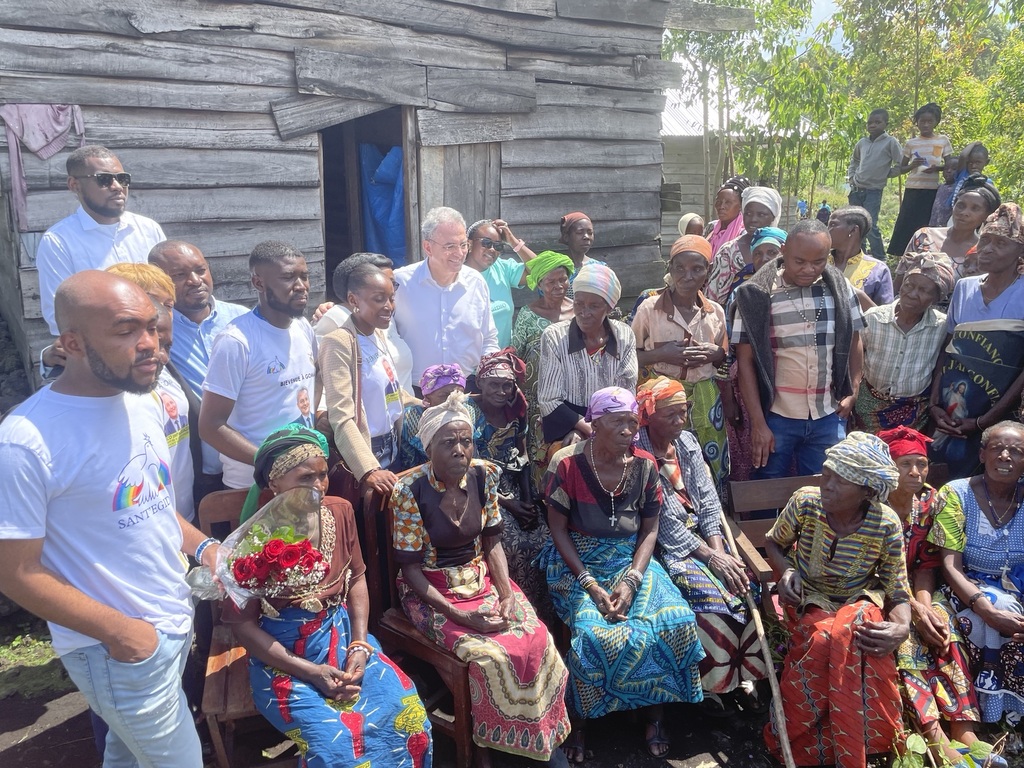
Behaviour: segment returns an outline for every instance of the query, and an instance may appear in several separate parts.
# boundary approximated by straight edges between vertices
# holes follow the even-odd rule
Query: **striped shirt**
[[[946,335],[946,315],[932,306],[927,309],[919,322],[906,333],[897,325],[895,312],[898,301],[870,308],[865,314],[866,327],[862,334],[864,352],[863,371],[865,380],[875,389],[893,398],[905,398],[919,395],[929,387],[937,358]]]
[[[884,505],[873,501],[858,530],[839,538],[827,521],[821,502],[820,489],[816,487],[802,487],[794,493],[766,537],[783,549],[803,580],[803,605],[814,604],[826,610],[834,610],[857,599],[867,598],[880,607],[909,602],[910,592],[905,560],[903,526],[895,511]]]
[[[770,339],[775,360],[775,383],[776,393],[771,412],[783,417],[802,420],[823,418],[835,412],[838,406],[833,395],[831,362],[835,340],[835,301],[821,278],[808,287],[790,286],[782,281],[782,268],[778,269],[771,293]],[[855,333],[864,328],[865,320],[856,296],[851,287],[850,306],[852,326]],[[733,344],[751,343],[744,329],[741,313],[736,312],[733,323]]]
[[[592,354],[586,349],[582,333],[573,319],[551,324],[542,332],[537,397],[541,417],[549,417],[557,411],[564,412],[558,420],[560,426],[568,425],[561,436],[567,434],[585,410],[594,391],[615,385],[635,392],[638,371],[635,336],[629,325],[615,320],[605,320],[607,343],[603,349]],[[568,411],[570,406],[574,406],[575,417]],[[547,425],[544,432],[550,432]]]

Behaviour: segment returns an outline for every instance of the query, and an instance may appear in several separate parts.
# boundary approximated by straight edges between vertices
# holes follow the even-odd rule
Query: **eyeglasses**
[[[985,445],[986,450],[991,450],[996,456],[1000,456],[1005,450],[1013,460],[1017,461],[1024,460],[1024,448],[1016,446],[1007,446],[1000,444],[991,444],[986,446]]]
[[[496,240],[486,237],[482,237],[478,239],[484,249],[493,249],[500,253],[505,252],[507,245],[501,240]]]
[[[115,180],[121,187],[128,187],[131,183],[131,174],[126,172],[116,173],[102,172],[98,172],[93,174],[73,177],[77,179],[93,178],[99,187],[104,188],[110,188]]]
[[[464,253],[468,252],[470,244],[467,240],[460,243],[454,243],[442,244],[429,238],[429,241],[441,247],[441,248],[446,255],[451,255],[460,251]]]

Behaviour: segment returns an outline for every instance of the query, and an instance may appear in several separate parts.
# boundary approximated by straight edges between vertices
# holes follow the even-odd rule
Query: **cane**
[[[757,638],[760,644],[763,657],[766,664],[776,718],[776,726],[786,768],[796,768],[788,736],[785,715],[781,693],[776,676],[770,648],[766,636],[761,614],[754,600],[752,593],[748,590],[745,596],[747,605],[753,619]],[[721,523],[731,551],[735,554],[739,551],[736,545],[732,530],[723,510]],[[770,595],[763,595],[761,599],[770,599]]]

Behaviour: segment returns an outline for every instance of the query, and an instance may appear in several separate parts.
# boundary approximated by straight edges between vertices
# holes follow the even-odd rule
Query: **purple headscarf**
[[[458,364],[438,364],[426,368],[420,379],[420,388],[423,395],[427,395],[443,387],[454,384],[464,388],[467,380]]]
[[[623,388],[614,386],[597,390],[591,397],[585,419],[589,422],[594,421],[604,415],[611,413],[638,413],[638,403],[633,393]]]

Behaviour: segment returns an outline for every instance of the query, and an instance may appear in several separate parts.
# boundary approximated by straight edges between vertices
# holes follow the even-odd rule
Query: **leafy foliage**
[[[757,22],[753,31],[714,34],[683,31],[666,32],[664,54],[688,63],[684,93],[705,97],[728,88],[745,105],[747,115],[729,115],[728,133],[740,142],[735,151],[735,171],[780,185],[785,191],[802,191],[814,184],[841,184],[853,145],[863,134],[867,113],[880,106],[890,110],[890,131],[903,141],[915,134],[911,116],[919,105],[932,100],[944,107],[939,131],[949,136],[956,151],[971,141],[981,140],[989,147],[993,163],[987,168],[1009,200],[1024,193],[1024,47],[1024,31],[1016,21],[1024,14],[1024,0],[949,0],[940,4],[919,0],[837,0],[837,13],[811,30],[809,0],[756,0],[753,5]],[[720,4],[751,6],[751,2],[729,0]]]

